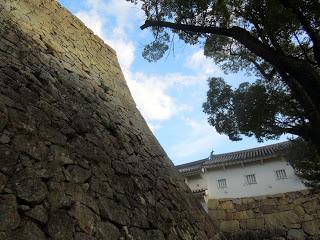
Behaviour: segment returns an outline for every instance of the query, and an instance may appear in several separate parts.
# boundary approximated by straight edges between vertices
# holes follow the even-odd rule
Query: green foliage
[[[167,43],[168,43],[170,39],[169,34],[160,30],[156,31],[155,40],[149,44],[145,46],[142,54],[144,58],[150,62],[153,62],[158,60],[162,58],[165,53],[167,52],[168,48],[169,48]]]
[[[235,37],[218,33],[210,34],[204,31],[189,31],[188,29],[160,27],[156,24],[151,26],[155,39],[152,43],[146,46],[142,55],[149,61],[156,61],[162,57],[169,48],[170,36],[176,34],[184,41],[189,44],[204,43],[204,54],[213,59],[215,63],[219,64],[226,73],[231,72],[246,71],[247,74],[256,76],[257,80],[254,84],[242,83],[236,91],[216,79],[216,86],[210,79],[208,98],[203,110],[209,115],[209,122],[221,133],[225,133],[233,140],[241,140],[241,134],[248,136],[255,136],[259,141],[276,138],[285,133],[292,133],[302,136],[301,129],[306,128],[311,121],[305,110],[310,104],[303,101],[308,98],[302,96],[303,89],[298,84],[288,84],[296,81],[295,76],[289,74],[257,55],[254,49],[249,50],[248,46]],[[311,38],[304,21],[310,23],[312,28],[320,30],[320,13],[313,9],[320,9],[320,4],[310,0],[168,0],[141,0],[142,8],[145,12],[147,19],[191,26],[199,26],[222,29],[226,31],[235,28],[243,30],[253,38],[252,44],[257,43],[261,49],[267,48],[271,53],[276,52],[292,59],[312,63],[319,74],[319,71],[312,48],[315,43]],[[229,103],[219,102],[222,98]],[[302,17],[298,15],[297,11],[303,13]],[[287,64],[291,64],[290,59]]]
[[[297,139],[293,140],[291,145],[288,151],[288,157],[297,174],[305,180],[305,184],[316,189],[320,189],[320,182],[319,184],[320,176],[320,157],[315,146],[302,140],[301,137]]]
[[[207,100],[203,105],[203,111],[209,115],[208,121],[220,133],[228,135],[231,140],[241,140],[242,135],[249,136],[254,136],[260,141],[267,139],[274,139],[285,133],[297,135],[314,144],[320,154],[320,37],[320,2],[313,0],[139,0],[130,0],[136,2],[141,2],[146,15],[147,21],[143,28],[151,27],[155,37],[155,41],[146,47],[143,56],[149,61],[155,61],[162,57],[169,48],[170,38],[176,35],[188,44],[204,44],[204,55],[213,59],[226,73],[244,71],[249,75],[255,76],[257,80],[253,83],[241,83],[237,89],[233,89],[220,78],[209,78],[209,90],[207,94]],[[305,157],[300,159],[309,159],[311,165],[305,164],[306,168],[318,168],[319,157],[313,157],[307,153],[314,151],[308,146],[304,146]],[[319,179],[319,175],[308,172],[304,172],[309,180],[313,178]],[[303,169],[303,164],[294,165],[299,169]]]
[[[145,46],[142,54],[144,58],[150,62],[153,62],[158,60],[162,58],[165,53],[168,49],[168,45],[167,45],[164,43],[159,41],[155,41]]]
[[[235,26],[240,27],[248,31],[255,37],[267,45],[276,48],[281,48],[282,51],[288,51],[289,54],[302,59],[313,57],[305,51],[312,46],[309,38],[304,32],[294,13],[289,9],[284,7],[280,0],[187,0],[141,0],[142,4],[142,9],[145,11],[147,18],[160,21],[171,21],[177,23],[201,26],[218,27],[230,28]],[[173,30],[173,33],[177,33],[179,37],[187,43],[195,44],[203,39],[208,47],[208,40],[214,36],[208,34],[198,33],[198,34],[185,31]],[[311,1],[303,1],[299,0],[300,7],[310,15],[306,15],[313,20],[314,27],[319,28],[319,14],[309,9],[319,7]],[[234,41],[223,39],[218,37],[218,43],[211,39],[211,43],[219,44],[219,49],[224,49],[224,55],[230,57],[230,52],[242,45]],[[150,56],[144,55],[149,61],[155,55],[154,61],[159,56],[164,54],[155,54],[154,52],[158,50],[163,53],[164,49],[163,44],[157,43],[154,47],[153,51],[150,51]],[[161,29],[153,27],[152,31],[155,33]],[[169,44],[164,40],[158,39],[164,44]],[[221,51],[217,51],[217,55],[221,55]],[[169,31],[162,28],[161,31]],[[157,47],[161,44],[161,48]],[[299,44],[296,40],[299,39]]]
[[[241,134],[248,136],[255,136],[260,142],[264,139],[276,139],[281,135],[288,132],[293,132],[297,129],[300,129],[301,125],[306,124],[305,118],[298,116],[303,116],[303,110],[298,107],[298,103],[292,99],[286,88],[278,83],[270,84],[263,80],[259,80],[254,83],[241,83],[238,88],[234,90],[220,78],[211,78],[209,81],[209,90],[207,94],[207,100],[203,105],[203,111],[209,115],[208,122],[215,127],[218,133],[224,134],[228,135],[230,139],[236,141],[242,139]]]

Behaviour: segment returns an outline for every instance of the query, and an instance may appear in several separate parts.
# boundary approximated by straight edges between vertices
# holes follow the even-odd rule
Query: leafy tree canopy
[[[305,180],[305,185],[312,187],[317,190],[320,190],[320,156],[317,151],[317,148],[313,145],[308,143],[299,138],[290,142],[292,143],[287,151],[288,157],[297,174]]]
[[[209,115],[208,122],[215,127],[218,133],[222,133],[228,135],[231,140],[241,140],[241,134],[248,136],[255,136],[260,142],[264,139],[274,139],[285,133],[291,133],[297,135],[303,135],[302,129],[307,124],[307,120],[305,119],[303,110],[299,105],[296,100],[291,98],[290,92],[285,89],[281,82],[277,82],[267,83],[264,79],[258,80],[254,83],[245,82],[240,84],[238,88],[234,90],[220,78],[209,78],[209,90],[207,94],[207,102],[203,104],[204,112]]]
[[[188,44],[203,44],[205,55],[211,58],[227,72],[236,72],[242,70],[255,75],[258,80],[254,84],[242,83],[236,91],[218,78],[213,78],[209,80],[210,89],[208,93],[208,99],[204,106],[204,111],[209,114],[209,121],[219,132],[227,134],[232,140],[239,140],[242,134],[249,136],[255,135],[259,140],[274,138],[283,133],[294,133],[315,144],[320,149],[320,27],[320,2],[313,0],[139,0],[129,0],[133,2],[140,2],[146,16],[145,24],[141,28],[151,28],[154,35],[154,41],[145,47],[143,55],[148,61],[155,61],[161,58],[169,48],[172,35],[177,35]]]

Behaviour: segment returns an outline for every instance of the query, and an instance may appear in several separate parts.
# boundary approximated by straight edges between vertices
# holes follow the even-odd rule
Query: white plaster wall
[[[209,169],[207,172],[208,198],[233,198],[274,194],[301,190],[306,188],[299,178],[294,173],[294,171],[290,164],[283,160],[273,161],[275,160],[262,163],[246,164],[242,167],[239,165],[231,167],[227,167],[226,169]],[[285,169],[288,178],[279,180],[276,177],[275,171],[280,169]],[[247,185],[245,176],[250,174],[255,174],[257,182],[257,184]],[[226,178],[227,182],[227,188],[223,189],[218,189],[216,180]],[[188,183],[192,185],[194,183]]]
[[[193,176],[191,176],[187,177],[187,181],[186,182],[190,189],[193,190],[201,189],[205,189],[207,188],[207,184],[206,175],[204,174]]]

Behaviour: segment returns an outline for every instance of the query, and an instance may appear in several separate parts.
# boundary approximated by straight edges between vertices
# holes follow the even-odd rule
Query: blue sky
[[[148,63],[141,55],[144,45],[152,39],[151,34],[148,30],[141,31],[139,27],[144,22],[144,16],[139,7],[122,0],[59,0],[60,3],[78,17],[90,28],[109,45],[116,50],[120,64],[131,92],[139,109],[153,132],[171,159],[176,165],[208,157],[212,150],[216,153],[230,152],[273,143],[277,141],[270,141],[258,144],[255,138],[245,138],[241,141],[237,142],[230,141],[227,136],[219,135],[207,122],[207,117],[202,111],[202,103],[206,101],[207,81],[208,77],[223,77],[235,88],[240,82],[252,80],[242,73],[229,75],[225,75],[211,60],[204,57],[201,46],[189,46],[178,40],[174,44],[174,49],[167,56],[155,63]],[[285,136],[279,140],[286,140]]]

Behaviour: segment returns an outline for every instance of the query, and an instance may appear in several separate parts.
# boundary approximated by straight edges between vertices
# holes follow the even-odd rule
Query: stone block
[[[239,222],[241,230],[246,230],[247,228],[247,221],[245,220],[239,220]]]
[[[149,230],[151,231],[147,231],[147,239],[154,239],[165,240],[165,238],[163,232],[159,230]],[[185,238],[186,239],[192,238],[190,236],[190,234],[186,233],[183,234]]]
[[[120,235],[120,232],[118,228],[114,225],[108,222],[100,222],[99,224],[98,222],[96,229],[97,229],[97,233],[96,234],[98,239],[106,239],[115,240],[119,239]]]
[[[67,139],[68,138],[56,130],[51,128],[47,126],[42,126],[44,125],[40,126],[40,136],[49,141],[55,144],[61,145],[65,145]]]
[[[231,200],[227,200],[229,201],[222,202],[220,205],[221,208],[227,210],[228,210],[234,209],[233,202]]]
[[[267,199],[267,196],[257,196],[252,198],[257,201],[262,201]]]
[[[265,225],[265,222],[263,218],[260,218],[256,219],[248,219],[247,222],[247,229],[252,230],[260,230],[264,229]]]
[[[6,125],[8,121],[8,112],[7,108],[4,103],[0,102],[0,132],[2,132]]]
[[[102,218],[107,219],[112,222],[123,225],[128,225],[130,222],[128,209],[124,206],[110,199],[109,199],[101,197],[99,199],[99,204],[98,202],[100,213]]]
[[[303,223],[302,227],[305,232],[310,235],[318,235],[319,237],[320,233],[320,220],[313,220],[315,221],[311,221],[305,222]]]
[[[75,166],[71,165],[67,167],[67,170],[70,176],[70,181],[74,183],[83,183],[88,180],[91,176],[91,171],[78,166]]]
[[[6,185],[7,181],[7,177],[3,174],[0,172],[0,194],[2,192]]]
[[[220,226],[220,230],[223,232],[235,232],[240,230],[240,226],[239,221],[233,220],[229,221],[221,221]]]
[[[263,200],[263,205],[269,205],[273,206],[278,205],[278,200],[272,197],[273,198],[268,198]]]
[[[219,200],[213,199],[209,199],[208,202],[208,207],[209,211],[211,209],[217,209],[219,205]]]
[[[312,221],[314,218],[314,216],[307,214],[305,214],[302,219],[304,220],[302,221]]]
[[[48,215],[46,209],[42,206],[44,205],[38,205],[33,208],[25,213],[25,215],[34,219],[42,223],[46,223],[48,220]]]
[[[240,198],[234,198],[236,199],[232,199],[233,204],[239,204],[237,205],[242,204],[242,199]]]
[[[294,229],[300,229],[301,228],[301,224],[295,223],[297,224],[291,224],[287,227],[289,228]]]
[[[225,210],[225,215],[226,213],[225,220],[234,220],[235,218],[234,217],[234,213],[232,212],[228,212],[228,210]]]
[[[242,199],[241,200],[241,204],[251,204],[255,203],[255,199],[253,198],[244,198]]]
[[[270,229],[274,229],[286,227],[291,226],[289,225],[299,223],[300,219],[296,214],[290,211],[285,211],[283,212],[278,212],[270,214],[266,214],[265,216],[265,220],[266,228]]]
[[[320,205],[318,199],[315,199],[308,201],[303,204],[303,205],[305,212],[310,214],[311,212],[311,214],[315,212],[320,209]]]
[[[294,229],[290,229],[288,232],[287,239],[290,240],[305,240],[306,238],[306,237],[305,233],[301,230]]]
[[[74,239],[77,240],[96,240],[96,238],[87,234],[80,232],[76,232],[75,235]]]
[[[0,143],[4,144],[8,144],[10,141],[11,140],[9,135],[5,134],[1,134],[3,135],[0,135]]]
[[[4,145],[0,145],[0,169],[3,173],[8,174],[12,173],[14,171],[15,165],[17,161],[18,157],[18,155],[16,151]]]
[[[274,212],[275,210],[275,206],[269,205],[264,205],[260,207],[259,210],[264,214],[269,214]]]
[[[15,183],[17,193],[18,197],[28,202],[33,203],[38,203],[45,199],[48,193],[48,190],[46,184],[39,178],[32,177],[28,177],[20,180]]]
[[[226,219],[226,213],[223,209],[219,209],[217,210],[209,210],[209,215],[214,219],[218,220],[222,220]]]
[[[296,206],[293,208],[293,212],[299,216],[304,216],[305,214],[305,213],[304,209],[300,206]]]
[[[281,211],[285,211],[292,210],[293,209],[293,205],[289,204],[285,203],[287,204],[282,204],[278,206],[277,207],[278,210]]]
[[[38,138],[38,137],[28,135],[24,135],[20,134],[22,135],[16,135],[13,142],[14,145],[16,150],[27,154],[36,159],[41,161],[46,159],[48,154],[48,148],[44,142],[39,139]]]
[[[9,194],[7,195],[0,195],[0,231],[4,231],[11,230],[17,228],[20,222],[20,217],[18,213],[16,198],[14,195]]]
[[[96,224],[97,220],[99,220],[99,218],[95,215],[96,214],[87,207],[83,205],[78,202],[76,202],[72,209],[71,208],[70,214],[76,219],[81,230],[86,233],[90,235],[93,233],[93,230]]]
[[[27,221],[29,222],[24,222],[22,228],[19,229],[16,234],[14,239],[17,240],[46,240],[46,236],[44,232],[37,226],[37,224]]]
[[[252,210],[247,210],[249,211],[242,211],[236,212],[233,214],[233,218],[236,220],[241,220],[245,219],[254,218],[254,214],[255,215]]]
[[[73,237],[75,231],[74,222],[73,218],[69,216],[65,210],[58,210],[50,215],[49,220],[47,226],[49,236],[53,239],[65,240],[69,240],[74,238]]]

